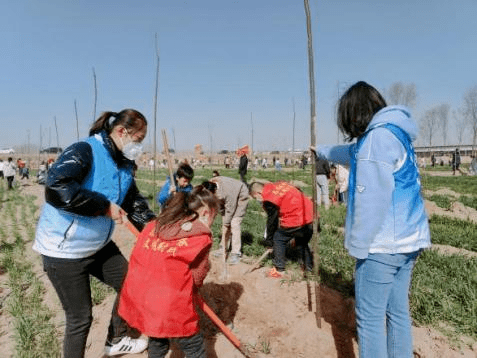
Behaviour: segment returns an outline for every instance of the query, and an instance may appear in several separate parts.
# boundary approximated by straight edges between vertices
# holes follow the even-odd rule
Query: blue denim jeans
[[[367,259],[358,259],[356,264],[355,281],[356,316],[360,358],[412,358],[413,354],[412,329],[409,308],[409,293],[413,268],[420,251],[402,254],[370,254]]]

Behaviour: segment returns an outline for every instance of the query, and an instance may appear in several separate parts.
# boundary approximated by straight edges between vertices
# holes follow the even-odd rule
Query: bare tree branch
[[[466,91],[463,99],[463,103],[462,112],[466,121],[470,126],[472,130],[473,141],[472,142],[472,152],[475,156],[475,147],[477,139],[477,86],[474,86]]]

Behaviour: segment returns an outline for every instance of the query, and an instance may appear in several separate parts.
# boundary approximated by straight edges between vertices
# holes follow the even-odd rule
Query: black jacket
[[[248,163],[248,159],[246,155],[242,155],[240,158],[239,165],[239,174],[246,175],[247,171]]]
[[[46,201],[55,207],[69,212],[84,216],[95,216],[104,215],[109,208],[110,202],[103,194],[83,188],[82,183],[90,171],[93,160],[93,155],[91,146],[85,142],[76,142],[65,150],[49,170],[45,190],[45,197]],[[131,185],[121,206],[128,214],[128,218],[138,230],[142,230],[145,224],[152,219],[155,218],[155,214],[150,210],[146,199],[140,194],[138,189],[134,180]],[[131,166],[133,163],[124,157],[106,133],[101,133],[106,146],[112,157],[119,167],[124,166]]]
[[[330,167],[329,162],[325,159],[320,158],[317,156],[315,156],[316,162],[316,175],[326,175],[327,178],[331,177],[330,176]]]

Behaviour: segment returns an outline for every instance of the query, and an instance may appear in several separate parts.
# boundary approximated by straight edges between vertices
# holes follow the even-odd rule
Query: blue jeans
[[[409,293],[413,268],[420,251],[402,254],[370,254],[367,259],[358,259],[356,264],[355,281],[356,316],[360,358],[411,358],[413,354],[412,329],[409,308]]]

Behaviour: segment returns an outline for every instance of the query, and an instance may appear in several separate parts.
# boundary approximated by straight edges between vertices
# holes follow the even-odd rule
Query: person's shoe
[[[104,349],[104,354],[107,356],[116,356],[116,355],[140,353],[144,351],[148,346],[148,341],[144,339],[134,339],[130,337],[125,336],[117,343],[111,345],[107,344]]]
[[[274,267],[267,273],[267,277],[272,278],[283,278],[284,275],[283,272],[277,271],[278,270]]]
[[[234,254],[233,253],[228,261],[229,265],[235,265],[239,263],[240,261],[240,255]]]

